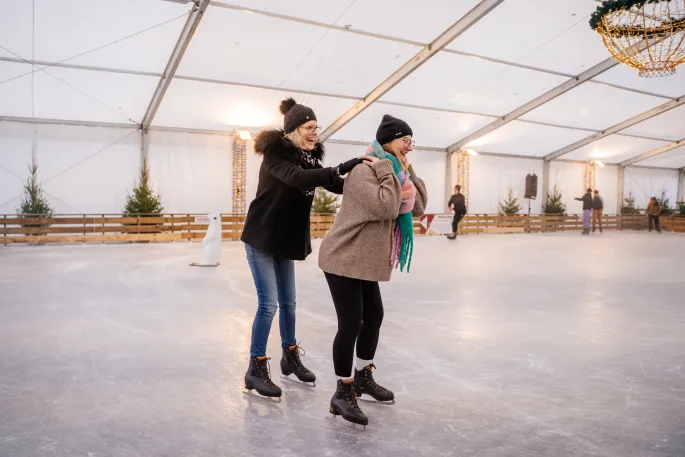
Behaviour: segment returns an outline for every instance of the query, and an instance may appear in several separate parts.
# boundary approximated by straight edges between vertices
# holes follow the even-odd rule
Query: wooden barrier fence
[[[96,215],[54,215],[49,218],[21,218],[16,215],[0,215],[0,242],[5,245],[19,243],[40,244],[49,243],[166,242],[189,241],[203,239],[209,224],[201,220],[204,215],[179,214],[130,217],[111,214]],[[507,216],[474,214],[466,217],[460,223],[460,234],[533,233],[548,232],[582,231],[582,215],[547,216]],[[647,230],[647,218],[643,216],[614,216],[604,215],[603,220],[604,230]],[[246,216],[222,215],[222,238],[236,240],[240,238]],[[312,215],[311,220],[311,235],[315,238],[323,237],[331,227],[335,219],[335,215]],[[666,231],[685,232],[685,217],[671,216],[661,216],[661,228]],[[415,233],[420,234],[420,219],[415,219]]]

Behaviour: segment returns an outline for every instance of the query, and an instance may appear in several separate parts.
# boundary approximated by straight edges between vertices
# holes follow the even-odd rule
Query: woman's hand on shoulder
[[[370,166],[379,161],[380,160],[376,157],[365,155],[358,157],[363,160],[363,163]]]

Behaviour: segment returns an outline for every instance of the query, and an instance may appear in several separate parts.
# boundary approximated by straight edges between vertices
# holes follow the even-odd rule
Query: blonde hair
[[[382,145],[382,149],[387,153],[391,154],[397,158],[397,156],[392,150],[390,146],[390,142]],[[401,166],[403,170],[404,171],[408,170],[407,169],[402,161],[400,161]]]
[[[301,136],[298,131],[299,126],[298,128],[289,133],[285,134],[285,137],[289,140],[297,147],[301,149],[303,149],[304,141],[303,141]]]

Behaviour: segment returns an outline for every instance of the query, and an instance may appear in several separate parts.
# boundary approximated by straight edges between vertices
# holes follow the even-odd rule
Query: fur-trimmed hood
[[[273,154],[293,161],[297,163],[300,162],[301,151],[287,138],[286,139],[284,130],[280,129],[268,129],[260,132],[255,139],[254,148],[256,154],[261,155],[268,155]],[[315,147],[310,154],[321,163],[325,155],[325,149],[322,143],[317,143]]]

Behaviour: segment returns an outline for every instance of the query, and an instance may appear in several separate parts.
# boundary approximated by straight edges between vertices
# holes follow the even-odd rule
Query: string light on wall
[[[583,191],[589,188],[594,189],[596,180],[596,173],[597,161],[589,159],[585,161],[584,180],[584,184]]]
[[[240,131],[234,133],[233,138],[232,173],[232,206],[234,214],[242,215],[246,214],[246,157],[247,141],[251,140],[251,135],[249,131]]]
[[[460,151],[457,155],[457,184],[461,186],[461,192],[464,196],[468,204],[469,192],[470,158],[472,156],[478,156],[477,152],[471,149],[466,149]]]

